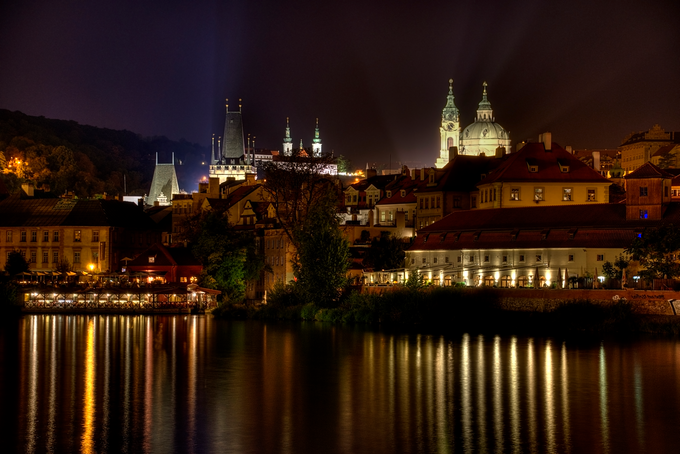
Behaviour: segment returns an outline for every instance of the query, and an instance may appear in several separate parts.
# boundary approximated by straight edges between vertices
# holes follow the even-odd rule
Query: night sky
[[[225,97],[234,110],[242,97],[245,131],[257,136],[256,147],[280,149],[286,116],[290,116],[294,143],[311,144],[315,118],[319,117],[324,149],[348,156],[360,168],[368,161],[433,165],[438,153],[440,117],[451,77],[463,127],[472,122],[485,79],[497,122],[510,131],[513,144],[550,129],[556,142],[580,148],[615,148],[629,132],[645,130],[657,123],[667,130],[680,131],[680,8],[675,0],[625,1],[340,1],[111,1],[93,0],[37,1],[4,2],[0,8],[0,108],[103,127],[131,130],[146,136],[163,135],[209,146],[211,134],[222,134]]]

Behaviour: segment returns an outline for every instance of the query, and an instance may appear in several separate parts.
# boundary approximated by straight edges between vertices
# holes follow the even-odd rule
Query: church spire
[[[459,116],[459,111],[455,105],[454,101],[453,88],[453,79],[449,79],[449,88],[446,105],[442,112],[442,119],[451,121],[458,120]]]
[[[483,95],[477,111],[477,121],[493,121],[493,112],[489,101],[487,95],[487,84],[486,80],[483,84]]]
[[[289,121],[289,117],[286,117],[286,122],[285,135],[283,141],[283,147],[282,151],[285,156],[291,155],[292,151],[292,139],[290,129]]]
[[[318,118],[316,118],[316,121],[314,137],[312,141],[313,143],[313,154],[316,158],[321,156],[322,148],[322,144],[321,142],[319,129]]]

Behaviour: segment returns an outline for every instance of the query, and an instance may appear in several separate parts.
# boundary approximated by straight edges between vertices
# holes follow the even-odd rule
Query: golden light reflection
[[[522,443],[520,429],[520,413],[519,390],[519,383],[520,379],[519,374],[519,366],[517,354],[517,339],[514,335],[511,339],[510,354],[510,396],[511,428],[512,452],[517,453],[522,452]]]
[[[545,426],[547,449],[548,452],[555,452],[556,448],[555,441],[555,413],[554,390],[553,365],[551,342],[548,338],[545,347],[545,384],[544,388],[545,412]]]
[[[477,378],[476,382],[477,392],[477,413],[479,436],[479,452],[487,452],[486,416],[485,371],[484,346],[484,339],[483,335],[479,335],[477,339]]]
[[[471,396],[470,369],[469,334],[464,334],[461,343],[461,399],[462,421],[463,451],[467,453],[473,451],[472,447],[473,439],[471,424],[472,417],[471,413],[472,409]]]
[[[563,342],[561,349],[561,370],[562,400],[562,414],[563,420],[562,424],[563,428],[565,452],[571,452],[571,437],[570,422],[569,399],[569,384],[567,360],[567,351],[566,342]]]
[[[533,339],[529,337],[527,347],[527,389],[528,411],[529,438],[530,450],[532,452],[537,452],[537,428],[536,407],[535,384],[534,375],[535,377],[534,356],[534,346]]]
[[[37,395],[38,381],[38,352],[37,345],[38,341],[37,324],[37,316],[30,316],[29,339],[29,359],[28,388],[28,401],[27,424],[27,444],[26,448],[27,452],[35,452],[35,442],[37,438],[36,427],[38,407],[38,399]]]
[[[601,425],[601,430],[603,451],[606,453],[610,452],[609,429],[608,401],[607,382],[607,378],[606,361],[604,345],[601,343],[599,362],[600,407]]]
[[[94,340],[95,336],[94,331],[94,321],[91,317],[88,322],[85,358],[85,385],[83,415],[83,423],[84,429],[81,441],[81,451],[86,453],[95,452],[94,447],[95,412],[96,408],[95,395],[95,357]]]
[[[644,418],[643,395],[643,389],[641,365],[637,356],[635,357],[634,372],[634,384],[635,404],[636,422],[638,443],[641,449],[645,446]]]
[[[494,424],[495,450],[498,452],[504,452],[503,421],[503,403],[502,390],[503,386],[502,379],[502,373],[501,350],[500,346],[501,342],[500,336],[494,336],[493,357],[493,397],[494,419]]]

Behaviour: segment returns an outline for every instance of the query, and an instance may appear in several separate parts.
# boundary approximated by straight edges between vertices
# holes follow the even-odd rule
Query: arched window
[[[519,277],[517,280],[517,286],[520,287],[527,287],[529,280],[527,276],[519,276]]]
[[[507,276],[502,276],[500,280],[500,287],[504,288],[508,288],[512,286],[512,281],[511,277],[506,275]]]
[[[450,148],[454,146],[453,138],[451,137],[450,136],[447,140],[447,148]]]

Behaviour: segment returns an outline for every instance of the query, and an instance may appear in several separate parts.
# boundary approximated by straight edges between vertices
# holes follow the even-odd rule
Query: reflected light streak
[[[602,443],[604,452],[606,453],[610,452],[609,433],[609,426],[607,394],[607,383],[606,360],[604,346],[605,345],[601,344],[600,353],[599,369],[600,389],[600,407],[601,421]]]
[[[85,362],[85,386],[83,416],[83,423],[84,429],[81,441],[81,452],[95,452],[94,447],[95,401],[95,367],[94,334],[94,319],[88,320]]]
[[[519,390],[519,367],[517,353],[517,339],[514,335],[511,339],[510,362],[510,399],[511,429],[512,451],[514,453],[522,453],[521,437]]]
[[[485,383],[485,376],[484,369],[485,365],[484,352],[484,337],[480,334],[477,339],[477,379],[476,383],[477,389],[477,414],[479,433],[479,452],[487,452],[487,448],[486,444],[487,440],[486,427],[486,406]]]
[[[435,379],[435,419],[438,423],[436,429],[437,429],[436,438],[438,441],[439,449],[444,453],[449,444],[448,433],[449,422],[447,416],[446,407],[447,399],[445,387],[446,373],[446,363],[445,359],[446,349],[446,345],[443,337],[439,337],[439,344],[436,348],[435,357],[436,372]]]
[[[495,336],[494,339],[493,364],[493,389],[494,423],[495,451],[499,453],[504,453],[504,443],[503,430],[504,426],[503,421],[503,413],[502,390],[503,386],[502,379],[502,370],[500,345],[501,341],[500,336]]]
[[[549,452],[556,452],[555,437],[555,412],[553,367],[551,342],[548,338],[546,342],[545,351],[545,403],[546,419],[545,423],[547,450]]]
[[[571,437],[570,422],[569,399],[569,389],[568,387],[569,383],[568,374],[567,351],[566,342],[563,341],[561,351],[561,368],[562,402],[563,431],[565,450],[567,452],[571,452]]]
[[[26,452],[35,452],[35,442],[38,437],[36,430],[37,408],[38,410],[37,393],[38,358],[37,343],[37,316],[30,316],[30,324],[29,331],[30,335],[29,350],[28,399],[27,426],[27,441]]]
[[[527,348],[527,382],[528,416],[530,447],[530,452],[537,452],[537,431],[536,408],[535,386],[534,351],[533,339],[529,337]]]
[[[469,335],[464,333],[461,345],[461,396],[463,451],[467,453],[472,452],[473,434],[471,428],[471,400],[470,368]]]
[[[47,446],[50,450],[54,445],[55,441],[54,437],[55,433],[56,409],[56,387],[57,379],[56,375],[57,367],[56,336],[56,317],[53,315],[46,320],[50,322],[50,342],[51,348],[50,353],[49,372],[49,390],[48,405],[49,409],[48,418]]]

